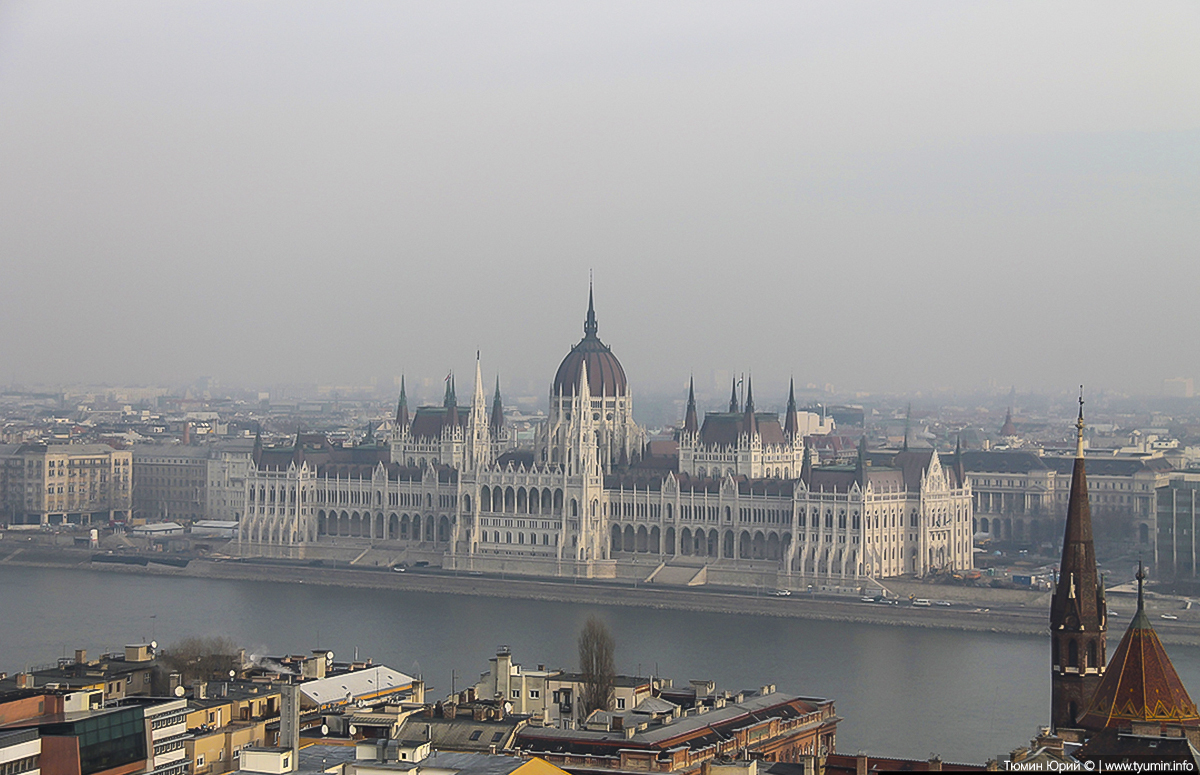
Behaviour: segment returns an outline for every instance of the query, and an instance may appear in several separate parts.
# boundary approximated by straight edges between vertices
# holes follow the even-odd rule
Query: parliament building
[[[935,450],[880,452],[861,447],[854,465],[818,466],[804,440],[817,426],[817,416],[798,410],[792,390],[784,414],[757,411],[749,382],[742,401],[735,392],[726,411],[699,415],[690,389],[686,415],[674,441],[652,443],[634,419],[632,391],[621,363],[600,337],[590,294],[582,337],[561,362],[550,385],[549,412],[530,446],[521,446],[505,423],[498,382],[489,402],[478,361],[471,401],[461,406],[451,379],[441,405],[409,408],[403,384],[392,432],[354,446],[334,446],[323,435],[299,433],[287,446],[266,447],[257,441],[238,543],[242,556],[348,559],[367,566],[423,562],[465,572],[627,579],[679,585],[717,584],[754,585],[780,589],[861,589],[871,579],[972,567],[972,496],[959,454],[942,459]]]

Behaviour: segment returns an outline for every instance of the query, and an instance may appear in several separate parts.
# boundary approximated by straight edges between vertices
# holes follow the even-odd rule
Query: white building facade
[[[971,568],[971,492],[960,465],[943,463],[935,451],[860,454],[854,466],[812,467],[806,460],[804,434],[813,419],[798,411],[792,394],[784,417],[754,410],[752,387],[743,406],[734,397],[728,412],[708,413],[700,424],[692,395],[675,454],[650,455],[645,431],[632,420],[633,396],[620,363],[600,338],[590,298],[583,337],[561,363],[551,388],[549,416],[529,448],[518,447],[504,424],[498,385],[489,410],[478,363],[472,402],[459,407],[453,381],[449,379],[443,406],[419,407],[410,418],[403,386],[393,438],[348,448],[334,447],[321,436],[300,434],[291,447],[254,450],[255,467],[247,476],[246,514],[238,534],[241,553],[291,557],[355,556],[360,563],[428,562],[457,570],[534,575],[659,580],[695,572],[693,581],[803,588],[810,584],[857,587],[864,579]],[[660,573],[667,565],[685,570]]]

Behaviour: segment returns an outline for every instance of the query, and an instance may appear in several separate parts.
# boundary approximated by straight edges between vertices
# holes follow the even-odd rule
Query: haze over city
[[[1187,344],[1200,334],[1190,299],[1199,279],[1197,216],[1200,206],[1200,9],[1189,3],[650,4],[460,3],[401,4],[15,3],[0,5],[0,246],[5,259],[0,325],[8,333],[1,381],[14,384],[179,382],[214,374],[224,383],[343,382],[467,373],[478,348],[488,371],[544,385],[564,350],[578,338],[593,270],[601,337],[620,355],[636,391],[680,389],[691,372],[744,371],[779,387],[787,378],[860,390],[968,389],[993,384],[1058,391],[1084,381],[1100,389],[1155,394],[1164,378],[1195,376]]]

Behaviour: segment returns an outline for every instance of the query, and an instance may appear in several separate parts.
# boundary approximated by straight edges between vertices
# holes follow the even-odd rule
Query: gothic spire
[[[499,378],[497,374],[491,412],[490,423],[493,439],[502,430],[504,423],[504,418],[501,398]]]
[[[691,434],[698,432],[698,420],[694,395],[694,378],[689,379],[689,390],[687,406],[683,431],[686,433]]]
[[[904,436],[902,446],[902,451],[907,452],[909,447],[909,439],[911,427],[911,417],[912,413],[911,408],[911,402],[909,402],[907,409],[904,430]]]
[[[402,374],[400,392],[397,407],[395,421],[397,434],[403,433],[409,424],[409,416],[406,393],[405,378]]]
[[[584,330],[585,338],[596,338],[598,329],[594,308],[592,283],[589,278],[589,290],[588,309],[584,324]]]
[[[798,416],[794,393],[794,378],[790,380],[789,389],[789,394],[785,419],[784,432],[787,437],[793,441],[795,441],[798,435]]]
[[[752,436],[757,433],[757,426],[752,391],[752,377],[747,376],[747,386],[746,399],[744,411],[743,432]]]
[[[800,477],[811,490],[812,464],[812,450],[810,445],[806,444],[804,449]]]
[[[256,431],[252,455],[253,460],[256,466],[261,458],[263,448],[262,446],[261,423],[256,423]]]
[[[855,480],[861,488],[865,486],[865,474],[866,462],[867,442],[865,432],[859,442],[855,472]]]
[[[737,413],[739,410],[739,405],[737,393],[737,379],[735,375],[732,381],[731,395],[728,412],[733,413]]]
[[[1076,726],[1104,672],[1107,623],[1105,598],[1097,569],[1082,443],[1084,426],[1082,391],[1076,428],[1077,430],[1077,452],[1073,469],[1058,582],[1051,602],[1050,625],[1052,644],[1052,695],[1051,722],[1054,728]]]
[[[966,486],[965,469],[962,456],[961,432],[956,435],[955,459],[954,468],[958,480],[957,487],[962,488]]]

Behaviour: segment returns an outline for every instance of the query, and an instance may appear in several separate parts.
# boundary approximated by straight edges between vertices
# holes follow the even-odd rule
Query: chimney
[[[869,767],[868,766],[868,757],[864,754],[860,754],[856,756],[855,768],[856,766],[856,775],[867,775]]]
[[[194,695],[197,700],[202,700],[207,699],[207,682],[197,682],[193,685]]]
[[[181,684],[181,674],[178,672],[171,672],[168,677],[168,694],[173,697],[175,696],[175,691]]]
[[[84,649],[75,649],[75,664],[82,665],[87,664],[87,651]]]
[[[22,689],[26,689],[33,688],[34,685],[33,678],[30,674],[22,672],[17,674],[15,677],[17,688]]]
[[[929,759],[929,771],[942,771],[942,760],[936,754]]]

